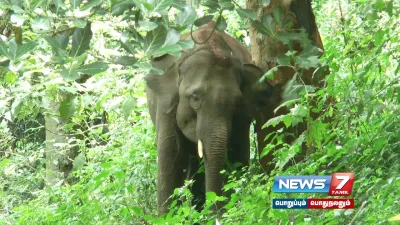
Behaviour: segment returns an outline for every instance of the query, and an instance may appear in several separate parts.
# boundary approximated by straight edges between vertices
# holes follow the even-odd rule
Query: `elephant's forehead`
[[[235,56],[232,52],[225,49],[217,48],[213,48],[209,45],[208,48],[203,48],[196,51],[189,57],[189,60],[187,60],[187,64],[198,64],[203,66],[207,66],[209,67],[217,65],[222,67],[225,68],[229,68],[233,65],[235,60]]]

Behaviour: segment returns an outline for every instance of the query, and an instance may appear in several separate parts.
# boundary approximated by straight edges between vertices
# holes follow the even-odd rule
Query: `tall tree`
[[[250,36],[252,45],[251,50],[254,63],[266,72],[271,70],[273,74],[272,84],[282,87],[279,91],[280,103],[288,99],[287,93],[293,82],[301,80],[302,84],[320,87],[324,76],[328,70],[315,70],[319,67],[317,56],[321,56],[323,45],[320,37],[311,5],[311,0],[273,0],[269,1],[247,0],[247,8],[255,11],[258,19],[250,22]],[[267,135],[284,127],[282,123],[276,126],[269,126],[264,129],[261,128],[269,119],[288,113],[288,107],[282,107],[275,114],[273,110],[278,106],[278,104],[264,109],[264,113],[261,117],[257,119],[255,129],[257,133],[258,147],[261,154],[266,144],[272,139],[270,135],[265,141]],[[287,136],[285,140],[287,143],[291,143],[302,133],[306,130],[306,123],[299,123],[298,125],[287,130],[287,132],[297,134],[294,136]],[[273,158],[273,151],[269,151],[268,154],[262,156],[260,160],[265,170],[269,172],[275,166],[271,163]],[[308,144],[307,149],[312,151],[312,146]]]

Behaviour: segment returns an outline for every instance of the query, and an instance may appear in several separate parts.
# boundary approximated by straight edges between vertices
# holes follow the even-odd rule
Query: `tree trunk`
[[[254,0],[247,0],[247,8],[255,10],[257,14],[257,20],[261,20],[262,16],[267,15],[272,15],[274,8],[281,7],[285,15],[290,13],[293,17],[293,25],[292,32],[301,28],[305,29],[308,34],[308,38],[312,41],[313,45],[323,50],[323,47],[315,20],[311,5],[311,0],[271,0],[268,6],[263,5],[264,1]],[[276,66],[276,58],[286,53],[288,48],[278,39],[259,33],[250,23],[251,52],[254,63],[258,66],[265,72]],[[265,129],[261,129],[262,125],[271,118],[287,113],[287,108],[282,108],[274,115],[273,110],[279,105],[275,105],[264,109],[264,114],[259,116],[256,120],[255,132],[257,133],[258,148],[260,155],[266,145],[271,139],[264,140],[268,134],[284,127],[282,124],[275,127],[270,126]],[[292,79],[295,73],[293,69],[289,67],[280,67],[274,74],[274,79],[270,82],[274,85],[282,86]],[[321,82],[326,74],[327,70],[323,71],[313,75],[314,69],[303,70],[302,79],[306,85],[313,85],[319,87],[321,86]],[[275,166],[271,164],[273,157],[273,151],[270,151],[267,155],[261,158],[260,162],[266,172],[270,172]],[[287,132],[292,132],[300,134],[307,129],[304,123]],[[297,52],[301,52],[301,46],[297,44],[294,48]],[[283,90],[281,90],[279,98],[282,98],[276,102],[281,102],[283,95]],[[285,140],[290,144],[296,137]],[[279,30],[277,26],[275,31]],[[311,145],[306,147],[312,148]]]
[[[78,146],[72,146],[69,142],[69,138],[63,128],[65,122],[58,116],[59,104],[52,100],[50,104],[51,115],[47,114],[45,118],[46,140],[46,149],[45,153],[46,161],[46,186],[53,186],[59,183],[63,183],[68,176],[72,169],[72,160],[77,156],[78,150]]]

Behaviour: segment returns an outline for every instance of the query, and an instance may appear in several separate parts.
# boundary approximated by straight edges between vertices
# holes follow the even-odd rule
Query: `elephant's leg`
[[[228,160],[232,163],[239,163],[243,166],[248,166],[250,159],[250,133],[249,133],[251,121],[238,117],[234,117],[232,125],[232,135],[230,141],[230,151],[228,151]]]
[[[180,187],[184,184],[185,174],[188,167],[188,152],[184,149],[183,136],[176,124],[175,113],[166,113],[158,111],[157,114],[157,121],[156,128],[157,126],[158,160],[157,189],[158,205],[158,212],[159,216],[167,212],[171,201],[170,195],[172,195],[175,188]]]

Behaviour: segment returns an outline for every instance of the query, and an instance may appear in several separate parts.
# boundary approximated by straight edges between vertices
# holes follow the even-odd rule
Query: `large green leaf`
[[[35,48],[37,44],[35,41],[30,41],[22,45],[18,45],[15,57],[16,59],[21,57],[22,56]]]
[[[218,2],[222,9],[230,10],[230,11],[234,9],[235,7],[235,5],[230,1],[232,0],[219,0]]]
[[[78,154],[75,158],[73,162],[73,170],[75,171],[80,169],[85,165],[86,161],[85,153],[83,152],[82,152]]]
[[[49,43],[52,48],[53,53],[57,56],[59,57],[66,58],[68,57],[67,53],[63,50],[58,38],[47,36],[45,36],[44,39]]]
[[[143,47],[144,45],[144,50],[145,54],[151,54],[154,52],[158,49],[162,47],[165,41],[167,35],[167,31],[165,27],[161,25],[158,26],[158,27],[147,34],[144,40]]]
[[[208,7],[210,12],[214,12],[217,11],[220,7],[219,3],[218,5],[218,0],[206,0],[203,4],[203,5]]]
[[[10,59],[15,60],[16,58],[16,57],[18,46],[15,41],[15,39],[13,39],[9,41],[8,44],[8,48]]]
[[[46,0],[29,0],[31,1],[26,1],[24,2],[29,4],[29,8],[32,12],[37,8],[42,7],[40,8],[45,8],[49,5],[50,1]]]
[[[177,57],[179,57],[180,52],[182,49],[181,45],[178,44],[175,44],[171,45],[165,46],[159,49],[153,53],[153,55],[158,56],[160,56],[166,54],[171,54]]]
[[[166,15],[168,12],[169,7],[173,4],[173,0],[154,0],[153,3],[153,11],[156,12],[160,13],[162,15]]]
[[[176,17],[175,22],[180,25],[183,26],[187,26],[193,24],[193,23],[196,19],[197,15],[196,11],[191,8],[188,6],[186,6],[181,13],[177,14]]]
[[[205,24],[206,24],[213,19],[214,16],[212,15],[207,15],[205,16],[204,16],[195,20],[194,23],[195,26],[199,27]]]
[[[102,62],[95,62],[93,63],[81,66],[76,70],[77,72],[86,74],[93,75],[106,71],[108,69],[108,65],[106,63]]]
[[[82,54],[88,49],[89,49],[90,42],[92,37],[91,24],[92,23],[88,22],[85,28],[76,28],[73,34],[72,39],[72,46],[70,54],[72,57],[76,57]]]
[[[7,44],[0,38],[0,56],[6,56],[7,58],[11,58],[10,54],[9,53]]]
[[[75,112],[76,108],[76,98],[73,96],[67,96],[60,104],[59,109],[60,117],[65,120],[69,119]]]
[[[319,53],[318,48],[314,46],[311,44],[309,44],[301,53],[301,54],[295,57],[295,63],[299,65],[301,68],[305,68],[307,69],[313,67],[311,68],[316,68],[320,65],[318,55]]]
[[[194,41],[192,40],[181,40],[176,43],[178,44],[183,48],[181,49],[193,48],[194,44]]]
[[[83,0],[70,0],[70,2],[72,9],[75,9],[79,7],[82,1]]]
[[[112,13],[116,15],[120,15],[124,13],[127,9],[133,7],[135,3],[133,0],[112,0],[111,3],[111,7]]]
[[[132,97],[130,96],[125,99],[125,100],[122,104],[121,109],[125,120],[127,120],[129,116],[133,110],[136,104],[136,100]]]
[[[60,71],[61,76],[67,81],[73,81],[79,78],[80,78],[80,76],[74,67],[70,67],[72,68],[66,68]]]
[[[174,29],[170,29],[167,34],[165,41],[162,47],[164,47],[170,45],[176,44],[178,42],[180,38],[180,33],[176,30]]]
[[[227,29],[227,24],[225,18],[221,15],[222,16],[218,17],[216,25],[216,29],[220,31],[225,31],[226,27]]]
[[[51,19],[48,17],[40,16],[42,17],[37,17],[32,20],[31,23],[31,28],[36,32],[38,32],[49,31],[51,27]]]
[[[155,29],[155,27],[156,29],[158,25],[156,23],[149,21],[139,21],[139,25],[141,29],[142,28],[145,31],[150,31]]]
[[[250,19],[255,20],[257,16],[256,15],[255,11],[250,9],[242,9],[238,8],[237,10],[236,8],[236,11],[241,18],[244,19]]]
[[[83,19],[74,19],[73,22],[74,25],[79,28],[85,28],[85,25],[86,27],[88,21]]]
[[[97,6],[101,4],[102,0],[90,0],[82,6],[81,9],[83,11],[87,10],[93,7]]]
[[[134,65],[137,61],[138,60],[134,57],[128,56],[123,56],[119,57],[117,59],[113,60],[113,63],[118,64],[120,64],[126,66],[130,66]]]

